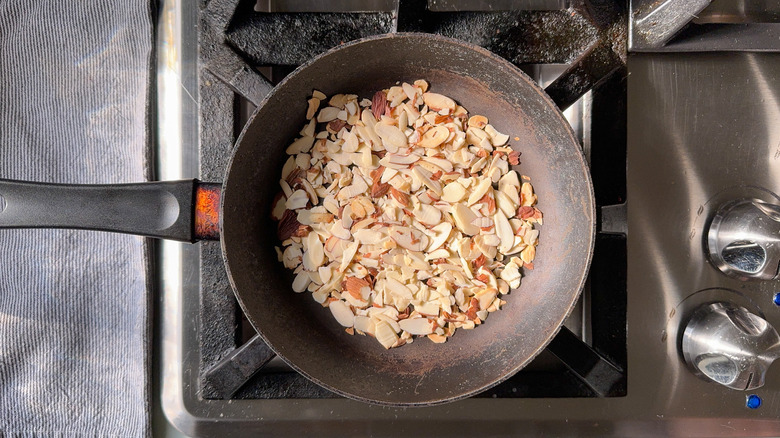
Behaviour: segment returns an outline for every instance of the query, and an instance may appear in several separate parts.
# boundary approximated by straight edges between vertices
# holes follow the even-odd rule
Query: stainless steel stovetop
[[[549,24],[567,13],[586,35],[562,41],[570,50],[586,54],[565,60],[550,45],[524,46],[533,33],[522,33],[511,48],[485,31],[478,37],[458,34],[461,15],[445,15],[436,31],[474,39],[523,66],[564,107],[589,156],[601,199],[600,234],[617,246],[604,245],[602,264],[626,279],[624,289],[604,294],[591,283],[574,315],[566,324],[575,342],[553,350],[529,370],[553,383],[574,376],[585,385],[558,390],[530,389],[524,377],[499,391],[437,407],[400,409],[371,406],[331,395],[286,372],[283,364],[272,359],[258,372],[243,359],[268,355],[223,296],[231,294],[219,261],[219,248],[212,243],[189,245],[166,242],[161,247],[160,402],[169,422],[189,436],[296,435],[558,435],[780,435],[780,373],[770,368],[763,387],[743,392],[697,377],[685,363],[681,349],[683,330],[697,309],[711,302],[730,303],[780,328],[780,307],[774,303],[780,284],[777,280],[741,280],[726,276],[707,260],[706,231],[717,209],[729,201],[750,197],[780,205],[780,65],[777,12],[713,1],[681,2],[633,1],[628,16],[628,57],[603,43],[620,40],[620,27],[597,13],[613,1],[483,1],[466,6],[471,9],[563,9],[563,14],[533,15],[517,12],[516,20]],[[464,9],[464,2],[430,0],[425,12],[405,1],[331,2],[261,1],[214,0],[204,3],[175,0],[162,2],[159,54],[160,180],[190,177],[219,181],[235,135],[269,85],[256,79],[256,70],[273,79],[306,51],[264,63],[243,64],[236,53],[251,52],[256,36],[232,25],[236,20],[279,31],[285,26],[269,20],[273,14],[251,10],[276,11],[331,8],[342,11],[369,10],[378,15],[352,28],[359,32],[416,29],[424,20],[399,16],[398,9],[443,15]],[[624,169],[605,166],[603,138],[620,138],[622,123],[613,123],[609,99],[625,102],[627,82],[627,141],[605,155],[625,155]],[[617,329],[602,330],[601,307],[622,302]],[[581,346],[596,347],[591,366],[558,358]],[[220,52],[205,28],[223,26],[234,51]],[[506,15],[483,15],[478,20],[501,31]],[[585,8],[595,9],[596,26],[584,26],[577,14]],[[592,74],[574,79],[570,72],[579,65]],[[604,333],[618,341],[598,348]],[[585,92],[608,83],[609,93]],[[224,93],[203,92],[204,87],[221,87]],[[215,321],[205,313],[224,315]],[[234,115],[225,118],[215,108]],[[715,351],[707,357],[725,356]]]

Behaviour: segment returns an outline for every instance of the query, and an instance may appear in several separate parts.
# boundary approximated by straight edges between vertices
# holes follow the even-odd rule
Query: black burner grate
[[[545,89],[563,110],[590,91],[588,141],[598,207],[620,205],[625,201],[626,88],[625,77],[626,16],[623,4],[610,1],[574,1],[568,9],[546,11],[434,12],[422,1],[396,0],[394,12],[264,13],[254,12],[254,2],[237,0],[211,0],[201,8],[199,36],[200,179],[221,180],[235,140],[250,113],[268,91],[297,65],[342,42],[395,30],[437,33],[482,45],[527,70],[538,64],[570,64],[563,74]],[[514,377],[476,397],[585,397],[626,395],[626,246],[625,235],[604,232],[598,235],[589,281],[590,343],[585,343],[565,327],[544,353]],[[199,395],[205,399],[331,398],[336,395],[316,385],[281,364],[245,321],[230,289],[217,242],[203,242],[200,247],[201,279],[199,325],[200,364]]]

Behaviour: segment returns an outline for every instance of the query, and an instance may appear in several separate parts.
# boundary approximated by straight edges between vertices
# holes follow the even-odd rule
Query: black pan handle
[[[110,231],[189,242],[199,240],[194,230],[195,212],[194,204],[197,189],[203,184],[195,180],[189,180],[108,185],[74,185],[39,183],[0,179],[0,228],[65,228]]]

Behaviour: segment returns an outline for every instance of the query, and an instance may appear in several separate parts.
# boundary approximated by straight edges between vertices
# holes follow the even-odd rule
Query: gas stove
[[[539,357],[511,379],[475,397],[437,407],[400,409],[373,406],[339,397],[294,372],[261,341],[239,309],[226,276],[218,242],[184,245],[167,241],[161,245],[160,402],[169,423],[190,436],[297,435],[343,435],[584,434],[756,435],[780,433],[776,412],[780,377],[764,372],[776,346],[772,326],[780,328],[780,311],[774,301],[778,281],[748,279],[762,253],[769,259],[773,240],[728,239],[729,201],[747,200],[739,208],[770,217],[780,198],[772,191],[780,180],[778,102],[780,58],[764,52],[780,47],[773,24],[778,14],[703,2],[635,1],[631,5],[605,0],[364,1],[303,2],[294,0],[176,0],[161,2],[159,49],[159,179],[195,178],[220,183],[236,137],[263,96],[297,65],[334,46],[361,37],[390,32],[433,32],[481,45],[518,65],[542,86],[564,112],[581,141],[593,176],[599,224],[592,266],[581,299],[559,335]],[[746,338],[742,329],[730,334],[737,342],[722,345],[706,336],[735,319],[757,332]],[[725,216],[720,232],[724,245],[707,244],[715,215]],[[724,274],[732,260],[748,258],[741,272]],[[751,353],[734,360],[733,345]]]

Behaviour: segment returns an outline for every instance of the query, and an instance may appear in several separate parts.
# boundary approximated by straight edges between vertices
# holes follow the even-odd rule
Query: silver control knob
[[[725,204],[717,211],[712,221],[707,234],[707,241],[709,256],[715,266],[728,275],[743,279],[753,279],[772,280],[777,276],[780,265],[780,206],[756,199],[743,199]]]
[[[685,328],[682,339],[682,350],[685,361],[697,375],[736,390],[752,390],[764,385],[766,372],[774,360],[780,357],[780,335],[767,321],[744,308],[727,303],[720,302],[705,305],[696,310]]]

